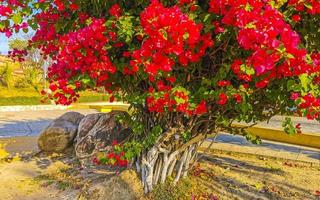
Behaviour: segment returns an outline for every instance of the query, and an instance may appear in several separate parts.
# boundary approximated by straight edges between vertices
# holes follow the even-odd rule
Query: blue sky
[[[33,32],[35,31],[31,30],[30,29],[28,33],[25,33],[21,31],[18,33],[14,33],[9,40],[8,38],[7,38],[4,33],[0,33],[0,55],[7,55],[9,46],[8,45],[10,39],[17,39],[15,38],[20,39],[20,38],[22,39],[29,38],[35,33]]]
[[[2,54],[5,54],[6,55],[8,51],[8,38],[4,35],[6,34],[0,33],[0,54],[4,55]]]

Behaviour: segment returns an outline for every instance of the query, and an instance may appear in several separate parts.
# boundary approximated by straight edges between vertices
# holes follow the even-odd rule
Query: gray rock
[[[38,146],[40,150],[47,152],[62,152],[68,148],[69,147],[71,147],[76,136],[78,128],[78,126],[82,118],[85,116],[81,114],[76,112],[68,112],[51,122],[48,127],[45,128],[41,133],[38,140]]]
[[[116,111],[109,113],[102,113],[92,114],[88,115],[82,119],[79,125],[78,133],[77,135],[75,148],[76,154],[79,158],[84,158],[89,157],[100,150],[108,150],[111,146],[113,141],[115,140],[120,143],[124,141],[131,134],[131,130],[125,126],[122,125],[116,121],[116,116],[120,114],[124,114],[125,113]]]
[[[68,121],[74,124],[79,125],[80,121],[85,117],[83,114],[76,112],[71,111],[73,112],[68,112],[59,117],[59,119],[63,120]]]

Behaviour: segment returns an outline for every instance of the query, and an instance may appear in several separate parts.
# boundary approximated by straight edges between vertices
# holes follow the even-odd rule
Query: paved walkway
[[[258,145],[253,144],[247,141],[244,137],[235,135],[225,134],[221,134],[215,139],[215,143],[212,146],[213,149],[235,152],[245,153],[259,155],[264,156],[273,157],[306,162],[315,163],[320,165],[320,149],[311,148],[294,145],[287,144],[264,140],[262,140],[262,144]],[[204,144],[204,146],[208,146],[211,142],[209,141]]]
[[[4,138],[1,140],[9,143],[7,148],[11,152],[18,152],[22,150],[36,150],[36,137],[41,131],[44,128],[54,119],[66,112],[62,110],[56,110],[52,111],[48,110],[46,111],[30,111],[8,112],[0,112],[0,138]],[[311,162],[320,164],[320,149],[315,149],[267,141],[263,141],[262,145],[253,145],[240,136],[235,136],[227,134],[221,134],[216,138],[216,142],[212,148],[221,150],[247,153],[266,156],[270,156],[295,160]],[[302,126],[306,132],[320,133],[320,126],[317,122],[309,121],[299,118],[294,118],[295,123],[302,123]],[[283,117],[274,117],[268,125],[263,123],[259,125],[275,128],[281,128],[281,121]],[[76,110],[84,114],[94,113],[94,110]],[[35,136],[33,137],[18,137],[13,139],[9,139],[6,137],[15,137],[17,136]],[[24,144],[22,149],[20,144]]]
[[[41,111],[22,111],[0,112],[0,138],[3,137],[27,136],[35,136],[39,134],[43,128],[44,128],[54,119],[60,116],[66,112],[68,112],[64,110],[45,110]],[[84,114],[94,113],[94,110],[88,110],[84,109],[82,110],[74,110]]]

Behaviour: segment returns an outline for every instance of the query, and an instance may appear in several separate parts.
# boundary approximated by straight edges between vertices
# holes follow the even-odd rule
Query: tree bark
[[[177,183],[180,179],[180,175],[181,177],[182,170],[185,164],[186,159],[188,154],[188,151],[184,151],[180,161],[179,160],[179,165],[178,167],[176,176],[174,180],[174,183]]]
[[[174,176],[174,183],[177,183],[182,177],[186,177],[190,169],[190,165],[193,161],[197,152],[200,142],[205,139],[205,135],[199,135],[193,138],[189,141],[185,143],[178,141],[178,142],[174,139],[175,132],[171,130],[171,131],[160,136],[154,146],[147,151],[142,152],[140,157],[136,161],[137,171],[141,173],[141,179],[143,183],[145,193],[150,192],[156,184],[165,182],[169,176]]]

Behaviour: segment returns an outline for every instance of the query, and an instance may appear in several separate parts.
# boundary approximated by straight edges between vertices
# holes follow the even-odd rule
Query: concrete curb
[[[65,110],[84,109],[94,109],[101,112],[105,112],[115,110],[120,110],[127,111],[130,105],[129,104],[125,104],[121,102],[110,103],[108,102],[89,102],[87,103],[80,103],[74,104],[70,106],[54,105],[27,105],[7,106],[0,106],[0,112],[12,112],[27,111],[31,111],[52,110]]]
[[[28,106],[0,106],[0,112],[11,112],[28,111],[32,111],[49,110],[66,110],[70,107],[69,106],[51,105],[30,105]]]
[[[286,143],[295,145],[299,145],[309,147],[320,149],[320,134],[308,133],[306,133],[291,135],[286,134],[283,130],[274,129],[265,127],[254,126],[252,127],[246,128],[246,131],[253,135],[258,136],[262,139],[273,141]]]

